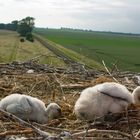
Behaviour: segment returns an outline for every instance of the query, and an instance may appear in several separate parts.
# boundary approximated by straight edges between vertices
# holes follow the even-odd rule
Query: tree
[[[18,26],[17,30],[20,35],[26,37],[27,34],[32,32],[32,31],[34,27],[34,20],[36,20],[32,17],[27,17],[18,22]]]
[[[13,30],[16,31],[18,26],[18,20],[15,20],[11,22],[13,26]]]
[[[26,35],[26,39],[32,42],[34,42],[33,35],[31,33],[27,33]]]
[[[7,24],[1,23],[0,24],[0,29],[5,29],[15,31],[17,30],[18,22],[19,21],[16,20],[12,21],[12,22]]]
[[[34,29],[34,23],[35,25],[34,20],[36,20],[32,17],[29,17],[29,16],[19,21],[17,20],[12,21],[12,22],[7,24],[1,23],[0,24],[0,29],[5,29],[9,30],[16,31],[20,34],[20,36],[26,37],[26,39],[32,42],[34,41],[32,33],[33,27]]]
[[[0,29],[5,29],[5,24],[4,23],[0,23]]]

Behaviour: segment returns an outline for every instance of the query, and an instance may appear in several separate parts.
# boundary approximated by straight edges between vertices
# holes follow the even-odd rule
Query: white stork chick
[[[138,87],[134,89],[133,94],[132,92],[133,103],[136,104],[140,105],[140,86],[138,86]]]
[[[90,87],[82,91],[81,95],[80,96],[75,105],[74,111],[75,111],[76,116],[80,119],[90,120],[94,120],[95,118],[103,116],[109,113],[117,113],[122,111],[125,110],[126,107],[133,102],[131,93],[128,91],[126,87],[120,84],[113,82],[105,82],[105,83],[97,85],[93,87]]]
[[[45,103],[37,98],[26,95],[22,95],[17,93],[13,94],[12,94],[8,96],[7,96],[0,101],[0,109],[2,109],[10,113],[15,115],[20,118],[24,120],[28,120],[33,121],[40,123],[46,123],[48,120],[53,119],[61,115],[61,109],[59,105],[55,103],[50,103],[46,109]]]

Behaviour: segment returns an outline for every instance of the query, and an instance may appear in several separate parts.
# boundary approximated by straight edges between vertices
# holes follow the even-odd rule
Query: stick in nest
[[[23,120],[12,114],[1,109],[0,108],[0,112],[2,112],[2,113],[10,118],[15,120],[19,122],[19,123],[31,128],[38,134],[42,136],[44,138],[45,138],[54,137],[52,136],[47,132],[41,130],[31,124],[30,124],[27,122]]]
[[[99,130],[95,129],[92,129],[88,130],[88,134],[93,134],[91,133],[96,134],[104,134],[102,133],[113,134],[114,135],[115,134],[120,135],[124,137],[126,137],[130,139],[133,137],[130,135],[131,134],[121,132],[116,130]],[[81,136],[80,137],[85,135],[87,132],[87,131],[83,131],[81,132],[75,133],[71,136],[74,138]]]
[[[17,130],[15,131],[11,130],[13,131],[9,131],[1,132],[0,134],[0,138],[3,137],[7,136],[8,135],[12,135],[25,134],[30,134],[34,131],[30,129],[26,130],[24,130],[18,131]]]
[[[113,76],[108,69],[105,64],[104,60],[102,60],[102,62],[108,74],[118,83],[120,82],[115,78]]]

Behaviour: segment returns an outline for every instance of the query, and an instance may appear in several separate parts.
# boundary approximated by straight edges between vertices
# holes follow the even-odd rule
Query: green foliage
[[[20,35],[25,37],[29,30],[27,25],[23,23],[22,23],[18,26],[17,30]]]
[[[24,38],[20,38],[20,42],[25,42]]]
[[[17,22],[16,25],[13,21],[12,23],[4,24],[5,23],[0,23],[0,29],[5,29],[15,31],[17,30]]]
[[[36,20],[32,17],[27,17],[19,21],[17,20],[12,21],[11,23],[5,24],[4,23],[0,23],[0,29],[4,29],[16,31],[20,34],[20,36],[26,37],[26,39],[32,42],[34,41],[32,34],[31,34],[34,27],[34,23],[35,25],[34,20]]]
[[[34,42],[33,36],[29,31],[26,35],[26,40],[33,42]]]
[[[5,24],[4,23],[0,23],[0,29],[5,29]]]
[[[32,17],[27,17],[18,22],[18,26],[17,30],[20,35],[26,37],[27,34],[31,33],[34,27],[34,18]]]
[[[17,31],[18,25],[18,20],[15,20],[11,22],[13,26],[13,30],[16,31]]]

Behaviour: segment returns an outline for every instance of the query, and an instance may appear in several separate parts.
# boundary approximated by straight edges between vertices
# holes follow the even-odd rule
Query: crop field
[[[67,48],[50,40],[49,40],[43,36],[36,34],[34,34],[34,38],[39,41],[39,42],[50,50],[62,59],[68,64],[71,66],[74,64],[76,63],[74,62],[79,62],[76,64],[83,64],[87,67],[89,68],[93,68],[97,70],[104,70],[104,69],[103,65],[102,65],[96,61],[85,56],[78,53],[77,52]]]
[[[57,66],[65,66],[64,62],[56,57],[56,55],[55,55],[46,48],[43,46],[37,41],[35,41],[32,43],[28,41],[22,42],[20,42],[20,38],[18,34],[15,32],[3,30],[0,30],[0,62],[2,63],[15,61],[19,61],[24,62],[29,60],[38,58],[40,63],[47,64],[49,64]]]
[[[51,29],[41,29],[37,28],[35,31],[48,39],[65,47],[85,56],[96,61],[97,61],[102,64],[102,59],[108,67],[112,68],[113,64],[117,63],[118,70],[119,69],[123,70],[136,71],[140,72],[140,60],[139,62],[140,55],[139,57],[140,49],[140,36],[131,34],[123,34],[104,32],[95,32],[83,31],[71,30]]]

